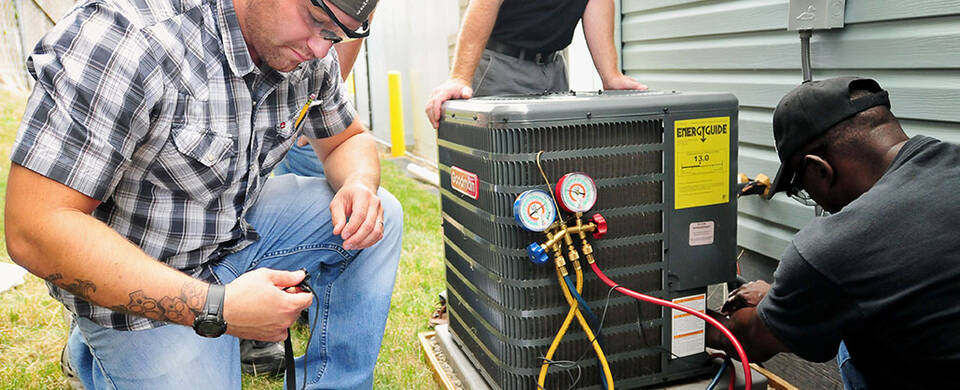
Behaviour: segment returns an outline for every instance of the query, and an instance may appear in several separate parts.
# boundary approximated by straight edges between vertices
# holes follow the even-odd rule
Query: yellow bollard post
[[[405,155],[405,142],[404,125],[403,110],[401,90],[401,76],[399,71],[389,71],[388,76],[389,106],[390,112],[391,140],[391,153],[393,157],[401,157]]]
[[[342,81],[347,87],[347,94],[350,95],[350,100],[352,100],[355,108],[357,104],[357,85],[353,78],[353,72],[351,69],[350,73],[347,73],[347,79]]]
[[[356,89],[355,82],[354,73],[355,72],[351,71],[344,82],[346,84],[348,93],[351,99],[355,102],[356,100]]]

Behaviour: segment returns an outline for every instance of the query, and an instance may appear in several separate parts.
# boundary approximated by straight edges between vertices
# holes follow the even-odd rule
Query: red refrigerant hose
[[[720,330],[732,343],[739,357],[743,367],[745,383],[745,390],[751,390],[751,372],[746,354],[744,350],[739,342],[732,333],[717,320],[705,314],[682,305],[669,301],[636,292],[627,288],[619,286],[605,275],[599,268],[596,263],[590,263],[591,267],[598,277],[605,283],[611,287],[624,294],[640,300],[686,312],[703,320]]]

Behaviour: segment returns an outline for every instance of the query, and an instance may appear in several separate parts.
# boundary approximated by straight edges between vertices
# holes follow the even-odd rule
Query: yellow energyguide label
[[[675,121],[674,131],[675,159],[675,209],[680,209],[725,203],[729,201],[730,155],[730,116]]]

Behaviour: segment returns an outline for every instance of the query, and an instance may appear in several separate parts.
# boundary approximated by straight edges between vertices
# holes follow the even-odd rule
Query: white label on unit
[[[689,225],[689,246],[709,245],[714,243],[715,229],[715,225],[714,221],[705,221],[701,222],[694,222]]]
[[[679,310],[673,309],[672,313],[671,358],[683,357],[699,353],[705,351],[705,322],[699,318],[691,314]],[[691,308],[702,313],[705,312],[706,300],[706,293],[696,295],[678,298],[672,300],[674,303]]]

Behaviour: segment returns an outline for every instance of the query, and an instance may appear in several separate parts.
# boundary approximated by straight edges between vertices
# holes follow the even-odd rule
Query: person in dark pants
[[[565,91],[569,90],[566,68],[560,52],[570,44],[577,23],[582,19],[585,37],[595,66],[602,80],[604,90],[644,90],[646,86],[623,74],[617,64],[617,49],[613,43],[614,0],[471,0],[462,21],[450,76],[447,81],[433,90],[425,110],[434,128],[439,126],[442,104],[449,99],[468,99],[472,97],[513,94],[541,93],[547,91]]]
[[[813,200],[831,214],[816,218],[797,233],[782,255],[772,286],[762,281],[751,282],[733,291],[718,317],[735,333],[751,360],[763,361],[780,352],[791,352],[809,361],[822,362],[837,356],[846,388],[935,388],[956,383],[954,369],[960,366],[960,297],[960,146],[924,136],[907,137],[890,109],[888,94],[875,80],[845,77],[801,84],[781,100],[773,116],[774,136],[781,166],[773,185],[773,193],[785,191],[792,196]],[[715,328],[707,331],[707,345],[733,352],[731,344]]]

